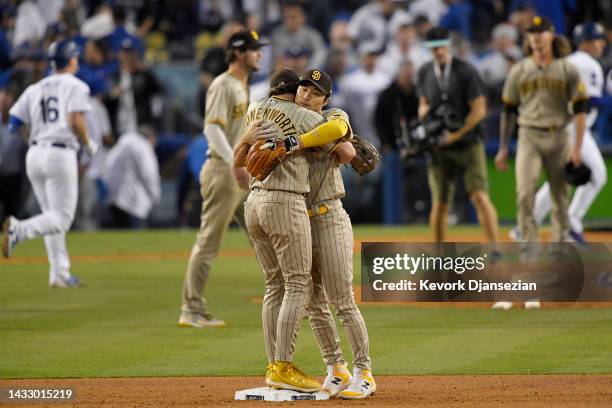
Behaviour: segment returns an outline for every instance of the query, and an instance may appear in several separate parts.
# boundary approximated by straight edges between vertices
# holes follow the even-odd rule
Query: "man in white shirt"
[[[352,16],[349,23],[349,34],[353,40],[360,43],[364,42],[373,43],[382,50],[391,42],[395,34],[395,30],[398,26],[398,22],[410,16],[404,9],[400,8],[397,1],[389,0],[373,0],[358,9]]]
[[[65,233],[70,229],[76,209],[78,192],[77,153],[80,143],[91,154],[97,149],[96,143],[89,139],[85,117],[89,109],[89,87],[73,75],[78,69],[78,46],[72,41],[59,41],[49,46],[49,58],[52,62],[54,73],[27,88],[10,110],[9,129],[14,133],[26,124],[29,128],[30,147],[26,159],[26,171],[34,192],[42,210],[42,214],[25,220],[17,220],[14,216],[7,217],[3,225],[3,237],[2,250],[4,257],[8,258],[16,244],[28,239],[44,237],[50,267],[49,286],[54,287],[72,287],[80,285],[80,280],[70,273],[70,262],[66,248]]]
[[[118,228],[137,228],[143,226],[153,206],[159,202],[161,197],[161,186],[158,162],[154,149],[157,140],[155,132],[150,126],[141,126],[138,132],[129,132],[121,136],[116,145],[111,148],[106,158],[106,169],[104,177],[109,189],[109,200],[114,221],[114,226]]]

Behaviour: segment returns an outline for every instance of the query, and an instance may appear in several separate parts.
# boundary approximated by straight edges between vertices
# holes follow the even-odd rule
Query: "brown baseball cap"
[[[527,32],[542,32],[549,31],[554,32],[554,27],[550,19],[546,17],[542,16],[534,16],[531,21],[531,25],[527,28]]]
[[[331,76],[322,70],[316,69],[312,69],[305,72],[301,75],[299,80],[298,85],[313,85],[316,87],[326,95],[329,96],[332,92],[333,82]]]
[[[295,85],[297,89],[297,84],[300,79],[299,75],[295,71],[291,69],[286,68],[284,69],[280,69],[276,71],[271,75],[270,80],[270,88],[283,87],[291,85]]]
[[[244,30],[236,33],[231,36],[228,41],[226,48],[229,49],[239,49],[243,50],[250,49],[257,49],[269,44],[265,41],[261,40],[259,35],[255,30],[247,31],[249,30]]]

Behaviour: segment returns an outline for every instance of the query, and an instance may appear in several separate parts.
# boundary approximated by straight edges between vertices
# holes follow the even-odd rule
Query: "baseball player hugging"
[[[79,279],[70,273],[70,263],[64,235],[70,228],[76,211],[78,188],[77,155],[80,144],[92,155],[98,147],[89,139],[84,114],[90,110],[88,86],[73,75],[78,69],[78,47],[73,41],[60,41],[50,45],[48,52],[54,70],[53,74],[28,87],[10,110],[9,128],[13,134],[26,125],[29,129],[29,148],[26,158],[26,172],[42,211],[41,214],[25,220],[18,220],[12,216],[7,217],[3,225],[3,241],[2,250],[4,257],[9,257],[16,243],[43,236],[50,266],[49,283],[50,287],[72,287],[81,285]]]

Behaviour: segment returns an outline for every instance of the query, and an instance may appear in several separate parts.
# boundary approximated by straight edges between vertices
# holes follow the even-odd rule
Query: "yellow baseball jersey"
[[[345,190],[341,174],[339,163],[335,155],[325,152],[331,147],[337,143],[333,143],[332,146],[326,146],[321,149],[317,148],[309,150],[306,156],[309,163],[309,171],[310,191],[306,197],[307,205],[309,206],[326,201],[344,198]],[[352,136],[348,114],[341,109],[334,108],[323,111],[323,116],[326,121],[334,118],[338,118],[346,122],[349,126],[349,133],[347,137]]]
[[[502,98],[505,104],[517,106],[519,114],[518,121],[519,125],[542,128],[547,127],[561,128],[568,123],[571,117],[571,102],[587,99],[586,88],[581,81],[578,71],[567,59],[555,59],[548,67],[540,68],[530,56],[512,67],[504,85]]]
[[[244,132],[244,119],[248,105],[248,91],[245,83],[226,71],[214,79],[207,92],[206,101],[205,124],[216,124],[222,127],[230,145],[233,147]]]
[[[277,125],[277,138],[296,137],[311,130],[325,121],[320,114],[308,110],[294,103],[271,97],[251,104],[248,109],[246,117],[246,126],[256,120],[262,119],[273,122]],[[271,190],[286,191],[301,194],[307,194],[310,190],[309,177],[309,165],[304,152],[300,151],[287,155],[265,180],[261,181],[251,178],[250,187]]]

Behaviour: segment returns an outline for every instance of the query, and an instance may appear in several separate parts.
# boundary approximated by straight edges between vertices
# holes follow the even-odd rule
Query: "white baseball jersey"
[[[75,149],[79,148],[78,140],[72,131],[69,122],[69,114],[73,112],[88,112],[90,108],[89,98],[90,92],[89,87],[82,81],[71,74],[63,73],[52,75],[28,87],[10,110],[10,114],[18,118],[30,127],[30,141],[57,143],[62,143]]]
[[[587,93],[588,97],[598,97],[602,96],[604,85],[604,75],[603,70],[599,62],[586,52],[578,50],[567,57],[568,61],[576,67],[579,73],[581,81],[586,85]],[[591,128],[595,122],[597,117],[598,109],[591,109],[587,116],[586,123],[587,128]]]

